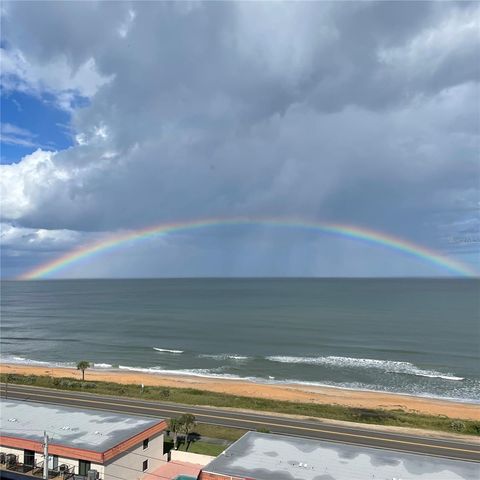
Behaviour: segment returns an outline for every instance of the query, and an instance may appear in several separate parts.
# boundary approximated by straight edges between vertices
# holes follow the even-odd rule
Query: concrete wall
[[[161,434],[154,437],[150,437],[149,441],[149,445],[147,449],[143,450],[143,442],[105,464],[104,480],[130,479],[135,480],[140,478],[147,473],[152,472],[167,461],[167,456],[163,454],[164,442],[164,436]],[[144,460],[148,460],[148,469],[143,473],[142,468]]]
[[[23,463],[23,450],[16,449],[8,447],[0,446],[0,451],[5,453],[6,454],[13,454],[17,456],[17,460],[21,463]]]
[[[206,465],[216,458],[216,457],[206,455],[198,454],[187,452],[176,450],[171,450],[171,461],[178,461],[192,463],[204,466]]]

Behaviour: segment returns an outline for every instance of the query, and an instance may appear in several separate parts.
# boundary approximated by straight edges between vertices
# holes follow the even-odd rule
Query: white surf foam
[[[119,365],[119,369],[122,370],[133,371],[138,372],[151,373],[155,373],[160,370],[155,368],[139,367],[133,367],[121,365]]]
[[[55,367],[76,368],[76,363],[72,362],[53,362],[36,360],[30,359],[20,356],[4,356],[0,357],[0,361],[3,363],[8,363],[22,365],[42,366],[49,367]],[[91,363],[92,368],[105,369],[110,369],[114,367],[110,364],[104,363]]]
[[[179,370],[169,369],[164,369],[160,367],[153,367],[149,368],[145,367],[133,367],[129,366],[119,365],[119,369],[123,370],[140,372],[144,373],[148,373],[168,375],[176,375],[195,376],[209,378],[236,379],[241,379],[238,375],[222,373],[215,373],[215,369],[183,369]]]
[[[434,378],[438,378],[446,380],[460,381],[465,379],[462,377],[456,376],[450,373],[444,373],[433,370],[424,370],[408,362],[375,359],[334,356],[307,357],[285,356],[269,356],[265,358],[270,361],[282,363],[293,364],[323,365],[344,368],[352,368],[375,369],[382,370],[387,373],[396,373]]]
[[[244,361],[249,359],[251,357],[241,355],[233,354],[200,354],[199,357],[202,358],[209,358],[217,360],[233,360]]]
[[[432,378],[439,378],[447,380],[458,381],[464,380],[464,377],[460,377],[452,375],[446,374],[441,374],[437,372],[427,373],[429,372],[417,372],[419,373],[415,373],[415,375],[420,376]]]
[[[407,389],[398,391],[381,385],[370,385],[357,382],[351,382],[341,383],[325,381],[327,382],[308,381],[295,379],[284,379],[270,383],[290,384],[317,387],[325,387],[343,390],[374,392],[374,393],[383,392],[394,395],[434,398],[472,404],[480,404],[480,400],[478,398],[478,390],[471,394],[471,398],[459,395],[460,396],[447,396],[438,394],[434,394],[430,392],[425,392],[415,389]]]
[[[110,364],[106,363],[94,363],[93,366],[94,368],[105,369],[110,369],[114,367]]]
[[[183,350],[167,349],[155,347],[153,347],[154,350],[165,353],[181,354],[185,352]]]
[[[52,367],[76,367],[76,364],[72,362],[53,362],[34,360],[19,356],[12,355],[12,356],[0,356],[0,362],[8,364],[8,363],[12,364],[25,365],[39,366]]]

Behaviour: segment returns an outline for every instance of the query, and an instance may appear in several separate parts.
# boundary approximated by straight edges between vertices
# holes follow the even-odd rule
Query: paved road
[[[427,438],[420,436],[397,434],[357,427],[349,427],[326,424],[314,419],[303,420],[259,413],[241,412],[209,407],[200,407],[99,395],[9,384],[7,390],[7,398],[97,409],[162,418],[167,418],[190,412],[195,415],[199,423],[210,424],[254,430],[260,428],[265,428],[271,432],[372,447],[469,461],[480,462],[480,445],[469,442]],[[0,396],[5,399],[5,384],[0,384]]]

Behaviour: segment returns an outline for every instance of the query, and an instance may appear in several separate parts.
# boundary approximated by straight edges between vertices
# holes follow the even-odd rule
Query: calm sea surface
[[[365,279],[170,279],[166,280],[85,280],[1,282],[1,356],[4,361],[19,363],[65,365],[85,359],[95,363],[97,368],[107,368],[228,378],[246,378],[263,382],[293,382],[395,392],[480,401],[479,344],[480,280]]]

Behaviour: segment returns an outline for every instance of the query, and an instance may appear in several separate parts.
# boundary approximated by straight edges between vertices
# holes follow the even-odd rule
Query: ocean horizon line
[[[69,281],[95,281],[99,280],[110,281],[133,280],[230,280],[330,280],[425,280],[456,280],[471,281],[480,280],[480,276],[474,277],[467,277],[459,275],[444,274],[446,275],[424,276],[364,276],[360,275],[356,276],[263,276],[217,276],[213,275],[199,276],[182,276],[146,277],[139,276],[129,277],[80,277],[48,278],[22,279],[13,277],[11,278],[0,278],[0,281],[19,282],[46,282]]]

